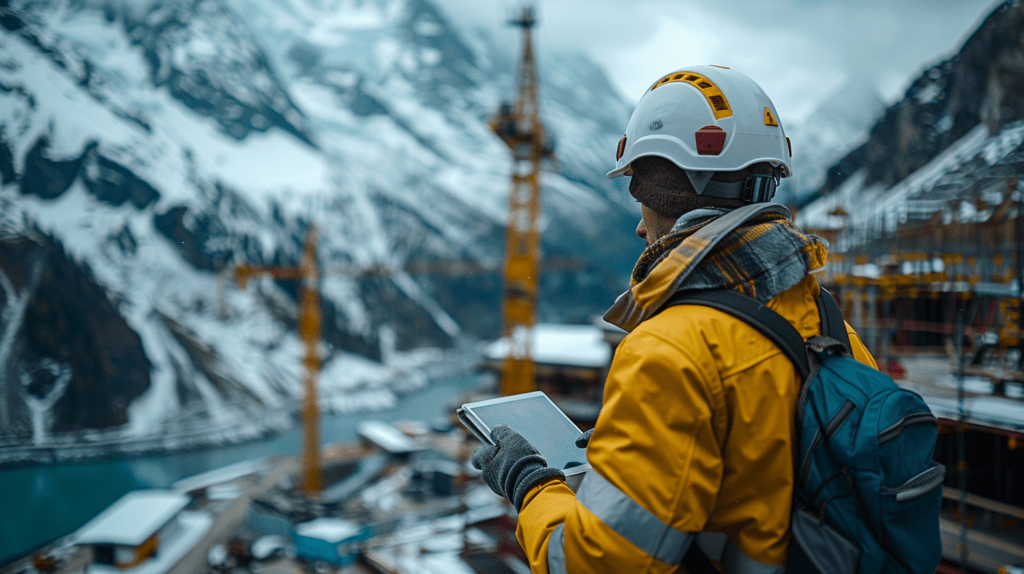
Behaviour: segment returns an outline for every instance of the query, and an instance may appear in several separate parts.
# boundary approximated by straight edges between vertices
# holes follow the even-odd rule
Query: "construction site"
[[[318,229],[313,225],[308,229],[301,260],[298,266],[262,266],[240,263],[222,271],[217,282],[220,313],[227,288],[245,289],[251,280],[263,277],[299,283],[297,330],[303,345],[303,398],[299,409],[303,444],[299,458],[275,457],[228,466],[181,480],[168,490],[132,491],[72,535],[0,569],[9,573],[138,572],[169,573],[220,572],[377,572],[391,574],[419,572],[529,573],[524,553],[515,539],[515,513],[506,501],[494,495],[474,475],[467,458],[478,443],[454,418],[456,402],[537,390],[538,370],[541,381],[562,381],[562,385],[540,384],[568,406],[578,402],[586,413],[578,420],[585,428],[595,421],[600,398],[597,377],[606,367],[608,353],[603,339],[590,342],[604,358],[583,357],[582,368],[558,359],[537,369],[533,337],[541,262],[540,243],[541,171],[555,152],[540,120],[537,74],[531,36],[536,20],[533,8],[526,8],[508,23],[522,30],[523,47],[517,70],[515,102],[502,104],[490,122],[491,130],[509,146],[512,167],[502,301],[503,336],[498,349],[480,368],[496,370],[496,383],[452,399],[450,420],[431,423],[405,420],[392,425],[374,421],[359,423],[357,443],[322,447],[318,383],[321,372],[321,275],[334,273],[355,276],[390,276],[396,270],[380,266],[322,269],[317,257]],[[416,266],[411,272],[454,275],[487,273],[477,265],[443,261]],[[554,262],[554,267],[573,267],[573,261]],[[576,385],[581,370],[588,385]],[[570,336],[570,355],[579,344]]]

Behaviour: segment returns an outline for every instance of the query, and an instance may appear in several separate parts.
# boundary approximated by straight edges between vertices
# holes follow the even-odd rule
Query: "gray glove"
[[[592,434],[594,431],[593,427],[576,438],[574,443],[577,448],[585,449],[588,445]]]
[[[491,438],[495,444],[479,447],[471,456],[471,464],[482,472],[483,481],[496,493],[512,502],[517,511],[521,510],[523,500],[530,489],[545,480],[555,477],[565,480],[565,475],[560,469],[549,467],[546,460],[527,439],[507,425],[496,425],[491,432]]]

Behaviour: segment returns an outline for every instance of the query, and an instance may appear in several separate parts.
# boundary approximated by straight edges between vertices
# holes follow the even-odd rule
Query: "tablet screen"
[[[586,464],[586,450],[575,446],[574,441],[582,432],[542,393],[532,394],[519,400],[510,400],[489,404],[467,405],[489,429],[499,424],[506,424],[528,439],[547,460],[549,466],[561,469],[566,469]]]

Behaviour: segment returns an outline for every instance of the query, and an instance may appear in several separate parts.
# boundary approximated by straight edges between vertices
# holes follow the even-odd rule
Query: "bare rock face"
[[[89,269],[70,260],[52,238],[34,233],[32,237],[0,238],[0,299],[5,320],[0,326],[0,382],[0,434],[42,440],[40,434],[61,433],[123,425],[128,421],[127,406],[149,388],[151,364],[144,351],[139,335],[129,327],[105,292],[92,278]]]
[[[998,7],[966,42],[958,54],[926,70],[909,87],[903,99],[890,107],[871,131],[869,141],[846,156],[830,169],[825,183],[819,193],[824,195],[836,190],[849,176],[862,169],[867,173],[866,186],[876,183],[890,186],[904,179],[981,122],[986,122],[991,132],[1008,123],[1024,118],[1024,101],[1019,96],[1024,88],[1024,8],[1016,0],[1010,0]]]

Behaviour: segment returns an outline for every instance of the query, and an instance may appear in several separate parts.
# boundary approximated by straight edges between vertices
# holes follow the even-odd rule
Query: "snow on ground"
[[[473,526],[475,522],[499,517],[509,512],[507,505],[490,503],[490,505],[476,508],[466,513],[415,525],[387,536],[371,540],[364,553],[370,561],[391,571],[416,572],[427,574],[470,574],[474,571],[459,557],[467,542],[480,547],[494,549],[498,543],[492,536]],[[517,558],[510,556],[505,558],[507,565],[515,572],[529,572],[529,568]]]
[[[8,35],[0,35],[0,60],[9,63],[0,67],[0,83],[6,86],[19,87],[29,95],[30,100],[16,90],[0,90],[0,123],[5,126],[6,137],[12,145],[12,154],[16,159],[15,168],[19,171],[24,167],[16,162],[26,155],[36,138],[27,138],[25,134],[45,134],[49,140],[51,154],[60,157],[75,157],[81,153],[87,143],[98,133],[108,134],[110,138],[130,141],[145,133],[141,127],[125,122],[105,107],[92,100],[74,85],[59,67],[24,43]],[[83,113],[66,114],[68,108],[79,110]]]

